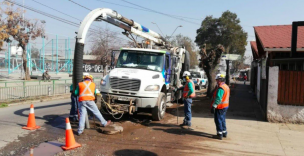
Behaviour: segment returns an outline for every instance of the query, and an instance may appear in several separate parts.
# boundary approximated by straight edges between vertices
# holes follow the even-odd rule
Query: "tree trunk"
[[[22,55],[23,63],[23,67],[25,75],[24,80],[30,80],[31,79],[29,73],[29,67],[27,67],[27,62],[26,51],[24,47],[22,47],[23,50]]]
[[[226,61],[226,84],[229,85],[230,85],[230,69],[229,62],[231,61],[227,60]]]
[[[207,96],[211,98],[214,90],[215,90],[216,86],[215,75],[216,77],[216,70],[214,69],[204,69],[205,72],[208,79],[208,85],[207,92]]]
[[[206,49],[206,44],[204,44],[202,49],[200,53],[202,59],[200,61],[199,67],[203,68],[205,72],[208,79],[208,83],[207,96],[211,98],[216,86],[216,82],[215,80],[217,65],[219,64],[221,55],[224,50],[224,48],[222,45],[218,45],[216,49],[214,50],[213,50],[207,54]]]
[[[230,70],[229,63],[229,59],[227,59],[226,62],[226,84],[229,85],[230,83]],[[229,44],[226,48],[226,52],[229,56],[230,48],[231,47]]]

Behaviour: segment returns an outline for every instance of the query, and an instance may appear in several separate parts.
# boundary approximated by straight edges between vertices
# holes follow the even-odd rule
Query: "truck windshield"
[[[121,51],[117,63],[116,68],[131,68],[144,69],[148,70],[157,71],[161,72],[163,67],[164,59],[164,54],[162,53],[149,52],[141,51]]]

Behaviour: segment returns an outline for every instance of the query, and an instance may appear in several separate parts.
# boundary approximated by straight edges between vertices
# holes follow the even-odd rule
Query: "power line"
[[[132,9],[144,11],[149,12],[154,12],[146,9],[144,9],[138,8],[125,5],[117,4],[118,3],[109,2],[101,0],[95,0],[97,1],[106,3],[110,4],[124,7]],[[171,13],[171,16],[173,16],[181,18],[186,18],[196,20],[203,20],[201,19],[189,17],[187,17],[176,15],[172,15]],[[168,15],[170,15],[169,13]]]
[[[53,8],[41,3],[34,0],[33,1],[41,5],[53,10],[65,15],[80,21],[81,23],[82,20],[67,14],[62,12],[58,10]],[[97,28],[99,28],[99,27],[95,25],[91,25]]]
[[[157,13],[162,15],[167,16],[171,18],[177,19],[183,21],[193,24],[197,25],[201,25],[198,23],[196,23],[191,21],[185,20],[182,18],[175,17],[169,14],[164,13],[154,10],[148,8],[135,4],[131,2],[129,2],[125,0],[120,0],[126,3],[130,3],[129,4],[142,8],[143,8],[152,12]]]
[[[37,0],[31,0],[37,3],[50,9],[58,12],[65,15],[74,19],[78,20],[82,21],[81,20],[75,17],[69,15],[58,10],[53,8],[41,3],[36,1]]]
[[[184,21],[190,23],[200,25],[200,24],[193,22],[182,19],[184,18],[175,17],[171,15],[163,13],[150,9],[146,8],[130,2],[123,0],[121,0],[125,2],[136,6],[142,8],[146,9],[146,11],[152,12],[160,14],[173,18]],[[92,10],[78,3],[73,1],[74,0],[68,0],[71,2],[83,8],[91,11]],[[112,3],[113,4],[119,5],[120,4]],[[127,7],[129,6],[124,6]],[[104,0],[103,2],[105,2]],[[108,1],[107,3],[109,3]],[[140,9],[142,10],[144,9]]]
[[[65,19],[61,18],[57,16],[52,15],[47,13],[33,8],[19,3],[17,2],[13,2],[9,0],[4,0],[11,3],[12,3],[16,5],[27,9],[32,11],[43,15],[56,20],[64,23],[67,24],[77,27],[79,27],[79,24]],[[96,33],[98,33],[98,30],[90,28],[89,31]],[[126,39],[118,37],[117,38],[123,39],[121,40],[126,40]]]
[[[77,5],[86,9],[90,11],[92,11],[92,10],[78,3],[73,1],[74,0],[68,0],[71,2]]]
[[[43,15],[51,18],[62,22],[73,26],[77,26],[80,24],[70,21],[69,21],[65,19],[49,14],[39,10],[33,8],[19,3],[17,2],[13,2],[9,0],[4,0],[10,3],[12,3],[23,8],[25,8],[32,11]]]

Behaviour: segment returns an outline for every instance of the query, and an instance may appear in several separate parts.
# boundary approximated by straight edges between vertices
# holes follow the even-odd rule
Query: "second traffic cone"
[[[32,103],[30,107],[30,112],[28,118],[27,126],[26,127],[22,127],[23,129],[32,130],[39,129],[40,127],[41,126],[37,126],[35,122],[35,120],[34,107]]]
[[[81,145],[75,141],[75,140],[72,129],[70,123],[69,118],[66,118],[66,145],[61,147],[63,148],[62,149],[66,150],[73,149],[79,147],[81,147]]]
[[[34,156],[34,148],[30,148],[30,156]]]

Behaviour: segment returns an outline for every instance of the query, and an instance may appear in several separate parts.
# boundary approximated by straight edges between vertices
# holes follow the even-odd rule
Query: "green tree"
[[[1,3],[0,4],[0,48],[1,48],[4,42],[10,42],[12,39],[18,42],[18,46],[22,48],[23,52],[22,51],[23,67],[25,75],[25,80],[30,80],[29,69],[28,65],[27,64],[26,47],[30,40],[34,40],[39,37],[44,35],[44,24],[38,20],[34,20],[24,19],[22,15],[23,11],[22,9],[14,7],[13,3],[8,2],[5,1]]]
[[[174,37],[171,41],[171,44],[174,46],[181,46],[185,47],[185,49],[189,52],[190,56],[190,60],[191,64],[190,63],[190,68],[195,68],[196,65],[198,65],[197,53],[199,52],[195,51],[195,45],[194,43],[189,37],[181,35],[182,34],[179,34],[175,36]]]
[[[238,15],[229,11],[225,11],[220,18],[215,18],[212,16],[208,16],[202,21],[201,26],[197,31],[197,35],[195,41],[196,44],[202,49],[201,52],[202,62],[201,60],[200,66],[204,69],[206,73],[208,78],[209,86],[207,92],[208,96],[210,96],[216,85],[215,80],[214,82],[216,68],[219,61],[220,55],[214,55],[213,59],[211,59],[210,54],[216,46],[217,47],[220,43],[224,47],[227,54],[238,54],[243,56],[245,52],[245,47],[247,44],[247,33],[245,32],[240,24],[240,19],[236,16]]]
[[[245,47],[247,44],[247,33],[245,32],[240,24],[240,20],[235,13],[233,13],[229,11],[225,11],[222,15],[222,16],[218,18],[214,18],[211,16],[207,16],[202,22],[201,26],[197,31],[197,35],[195,41],[201,48],[206,42],[207,50],[207,51],[211,50],[219,44],[222,44],[225,48],[225,52],[231,54],[239,54],[243,56],[245,52]]]

